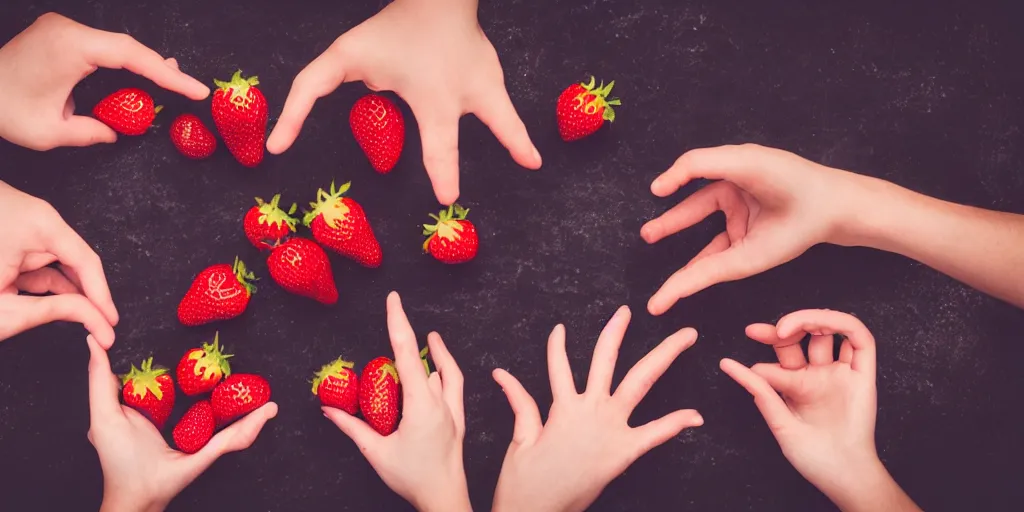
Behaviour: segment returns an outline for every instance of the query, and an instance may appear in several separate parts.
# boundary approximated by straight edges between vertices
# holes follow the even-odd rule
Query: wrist
[[[847,192],[840,200],[846,210],[840,215],[841,220],[828,241],[833,244],[850,247],[868,247],[882,250],[893,251],[893,241],[900,237],[901,225],[912,221],[908,218],[914,214],[910,199],[913,193],[887,181],[842,170],[844,181],[840,187]]]
[[[421,499],[417,499],[413,504],[416,509],[420,512],[471,512],[472,509],[468,493],[468,487],[464,478],[461,481],[450,484],[442,488],[443,490],[436,488],[431,488],[429,495]]]
[[[855,467],[846,468],[840,478],[817,487],[843,512],[853,512],[885,510],[896,511],[912,510],[907,504],[913,505],[876,455]]]
[[[149,499],[128,493],[113,491],[109,491],[105,488],[104,492],[100,512],[161,512],[166,508],[167,504],[153,499]]]

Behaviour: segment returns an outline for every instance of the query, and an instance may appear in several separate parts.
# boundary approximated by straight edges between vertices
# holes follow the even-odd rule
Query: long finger
[[[33,271],[49,265],[57,260],[57,257],[51,254],[44,252],[29,252],[24,256],[18,273],[24,273]]]
[[[553,400],[557,401],[576,394],[577,391],[566,351],[566,338],[564,325],[560,324],[554,328],[549,336],[547,347],[548,370]]]
[[[114,330],[102,315],[89,300],[79,294],[67,294],[40,297],[11,295],[0,297],[0,309],[9,310],[12,323],[0,330],[0,338],[6,338],[41,325],[56,321],[64,321],[82,323],[104,349],[108,349],[114,342]]]
[[[404,311],[399,295],[395,292],[391,292],[387,298],[387,324],[392,347],[395,357],[395,364],[402,386],[403,396],[407,404],[416,397],[427,392],[427,375],[420,358],[415,334]]]
[[[272,154],[280,154],[290,148],[298,136],[305,121],[317,100],[331,93],[347,80],[340,42],[336,42],[308,65],[296,76],[284,105],[282,113],[267,141],[267,150]]]
[[[57,217],[42,234],[45,252],[55,255],[62,264],[73,269],[80,279],[84,295],[103,313],[110,325],[114,326],[118,324],[119,317],[111,295],[100,258],[84,240],[76,233],[55,213]]]
[[[696,255],[688,262],[686,266],[690,266],[700,260],[712,255],[717,254],[726,250],[731,246],[730,238],[728,232],[722,232],[717,235]]]
[[[513,435],[513,444],[520,445],[532,444],[540,434],[543,427],[538,406],[534,400],[517,379],[506,371],[501,369],[495,369],[492,375],[494,379],[504,391],[515,416],[515,423]]]
[[[745,235],[749,214],[749,210],[738,188],[729,182],[721,181],[706,186],[692,194],[677,205],[658,217],[646,223],[641,229],[641,236],[647,243],[651,244],[694,225],[700,222],[716,211],[722,211],[726,217],[726,228],[732,240],[739,240]]]
[[[54,268],[49,267],[45,267],[34,271],[22,274],[16,279],[15,284],[16,288],[21,291],[34,294],[43,294],[50,293],[57,294],[80,293],[79,289],[63,274]]]
[[[632,411],[646,395],[654,384],[664,373],[681,353],[693,345],[697,338],[697,331],[691,328],[685,328],[668,337],[630,369],[614,393],[613,399],[622,405],[625,410]]]
[[[692,180],[699,178],[727,180],[747,189],[759,180],[771,180],[764,175],[774,169],[773,163],[779,160],[778,150],[749,144],[696,149],[689,151],[676,160],[672,166],[653,181],[651,187],[652,193],[659,197],[667,197]]]
[[[776,353],[782,369],[800,369],[805,367],[809,364],[800,344],[805,335],[802,331],[784,339],[779,337],[776,326],[768,324],[752,324],[746,328],[746,335],[750,338],[761,343],[772,346]]]
[[[190,481],[196,478],[221,456],[225,454],[246,449],[252,445],[268,421],[276,416],[279,408],[275,402],[269,402],[218,433],[198,452],[183,458],[182,463],[187,480]]]
[[[376,446],[383,437],[364,421],[341,410],[329,407],[322,407],[324,415],[330,420],[347,436],[353,441],[363,454],[369,458],[375,451]]]
[[[790,336],[801,331],[819,335],[843,334],[850,342],[853,349],[851,366],[854,370],[869,373],[873,378],[876,366],[876,350],[874,337],[864,324],[858,319],[851,315],[835,311],[825,310],[803,310],[788,315],[779,320],[777,325],[779,336]]]
[[[424,165],[429,176],[437,199],[443,205],[452,205],[459,198],[459,178],[458,115],[436,111],[430,107],[423,107],[418,103],[410,103],[420,129]]]
[[[704,425],[704,419],[695,409],[676,410],[665,416],[633,429],[635,451],[633,459],[638,458],[652,449],[660,445],[679,434],[683,429],[698,427]]]
[[[539,169],[542,163],[541,155],[532,142],[525,126],[515,109],[505,87],[497,87],[483,93],[484,96],[481,103],[473,112],[481,121],[489,127],[502,145],[508,149],[514,160],[522,166],[531,169]]]
[[[777,392],[762,377],[743,365],[731,359],[722,359],[720,363],[720,369],[743,387],[753,396],[756,405],[772,431],[774,432],[789,425],[794,419],[791,412]]]
[[[194,78],[167,64],[162,56],[125,34],[98,31],[102,36],[94,39],[95,43],[88,50],[91,64],[105,68],[126,69],[147,78],[163,88],[183,95],[194,100],[202,100],[209,96],[210,89]]]
[[[627,306],[621,306],[606,325],[600,334],[594,350],[586,388],[586,393],[602,396],[609,396],[613,376],[618,353],[620,347],[631,317],[631,312]]]
[[[834,340],[832,335],[812,335],[808,347],[808,360],[811,365],[828,365],[834,362]]]
[[[440,335],[435,332],[428,335],[428,342],[433,360],[442,379],[442,396],[454,416],[456,423],[464,432],[465,426],[464,403],[464,378],[461,370],[447,348]]]
[[[119,401],[119,384],[111,369],[107,353],[91,335],[86,338],[90,354],[90,358],[88,370],[89,374],[89,394],[91,421],[95,422],[101,418],[113,418],[123,414]]]

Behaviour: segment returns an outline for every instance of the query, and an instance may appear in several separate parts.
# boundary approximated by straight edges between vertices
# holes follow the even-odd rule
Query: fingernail
[[[704,422],[704,418],[700,415],[699,414],[695,420],[695,426],[703,426]]]
[[[539,152],[535,146],[533,149],[533,159],[539,162],[541,161],[541,156]]]

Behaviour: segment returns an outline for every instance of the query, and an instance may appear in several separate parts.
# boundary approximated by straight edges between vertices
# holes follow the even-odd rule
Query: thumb
[[[330,420],[347,436],[355,443],[362,453],[366,454],[370,452],[375,444],[383,438],[365,422],[345,412],[335,408],[329,407],[322,407],[325,416]]]
[[[276,403],[269,402],[215,435],[200,451],[183,459],[185,461],[184,474],[186,485],[197,477],[222,455],[232,452],[247,449],[255,440],[267,421],[275,417],[279,411]]]
[[[662,314],[672,307],[678,300],[688,297],[707,288],[719,283],[737,280],[750,276],[759,270],[751,262],[752,256],[747,248],[749,245],[735,246],[718,253],[708,255],[691,263],[674,273],[649,300],[648,307],[649,312],[654,315]]]
[[[458,115],[443,113],[428,105],[427,109],[420,108],[420,103],[410,103],[420,131],[424,165],[432,184],[438,202],[444,205],[451,205],[459,198],[459,182]]]
[[[785,369],[778,363],[758,363],[750,368],[751,371],[761,377],[774,389],[784,395],[792,395],[797,389],[798,379],[797,375],[794,371]]]
[[[115,143],[118,135],[110,128],[98,120],[84,116],[73,116],[63,122],[57,136],[57,143],[61,146],[83,147],[101,143]]]

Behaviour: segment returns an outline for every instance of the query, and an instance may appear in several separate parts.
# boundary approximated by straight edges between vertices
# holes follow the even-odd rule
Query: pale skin
[[[267,141],[267,150],[273,154],[284,153],[295,141],[316,100],[329,94],[343,83],[360,81],[374,91],[393,91],[408,103],[417,121],[423,148],[423,161],[439,203],[452,205],[459,196],[458,122],[461,116],[472,112],[487,125],[517,163],[528,169],[539,169],[542,161],[506,91],[502,69],[496,52],[477,22],[477,0],[395,0],[373,17],[340,36],[326,51],[310,63],[295,79],[280,118]]]
[[[786,457],[800,473],[845,512],[877,511],[914,512],[920,510],[890,476],[878,457],[874,441],[877,406],[875,340],[866,327],[856,318],[846,314],[827,310],[804,310],[784,316],[776,325],[754,324],[747,328],[747,336],[775,349],[779,363],[759,363],[749,368],[731,359],[721,360],[721,369],[750,393]],[[833,356],[834,333],[844,336],[837,360]],[[806,357],[800,343],[807,333],[811,336]]]

